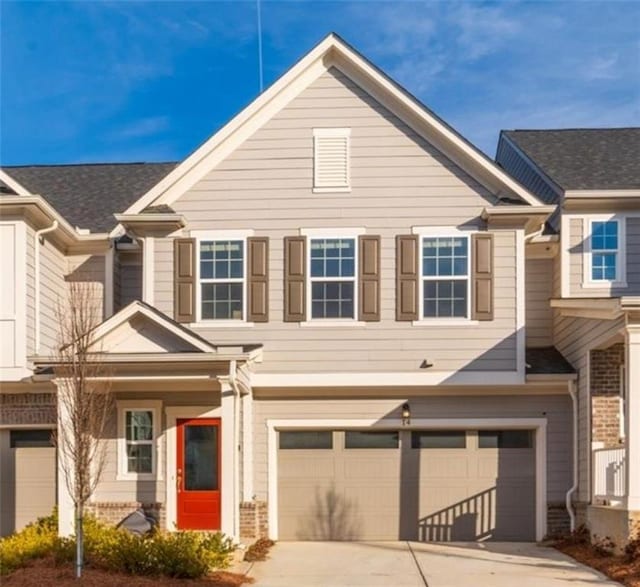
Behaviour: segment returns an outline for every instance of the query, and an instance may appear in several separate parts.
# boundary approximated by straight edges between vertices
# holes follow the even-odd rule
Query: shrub
[[[0,575],[5,575],[23,566],[31,560],[45,556],[51,553],[57,540],[57,515],[55,510],[52,515],[38,520],[27,526],[21,531],[0,540]]]
[[[632,562],[640,561],[640,536],[636,535],[633,539],[628,542],[624,549],[625,558],[628,562]]]
[[[611,555],[614,553],[616,546],[615,542],[608,536],[602,537],[597,536],[595,533],[592,537],[592,544],[594,552],[599,556],[606,557]]]
[[[275,542],[266,538],[260,538],[248,548],[244,556],[244,561],[249,562],[263,561],[266,560],[268,552]]]

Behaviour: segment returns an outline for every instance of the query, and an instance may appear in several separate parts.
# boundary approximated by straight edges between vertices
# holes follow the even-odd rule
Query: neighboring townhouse
[[[94,336],[109,366],[116,402],[108,444],[108,462],[90,509],[114,522],[139,505],[156,515],[165,529],[220,529],[236,539],[268,535],[276,539],[539,540],[574,523],[576,494],[585,502],[589,491],[584,452],[575,460],[578,374],[561,353],[553,274],[559,238],[551,228],[558,214],[556,201],[545,201],[498,166],[338,37],[330,35],[180,165],[52,167],[50,184],[29,180],[27,168],[5,168],[3,182],[14,195],[0,196],[3,224],[2,274],[15,273],[2,295],[16,302],[2,319],[17,342],[3,347],[1,445],[3,532],[11,531],[36,512],[17,507],[40,458],[55,459],[44,428],[67,423],[55,417],[54,327],[46,344],[33,344],[46,315],[55,304],[55,293],[35,304],[36,266],[49,266],[59,292],[76,266],[70,259],[83,254],[101,267],[105,317]],[[57,483],[61,533],[72,531],[72,514],[64,483]],[[29,487],[39,500],[54,482],[43,478]],[[118,176],[94,184],[107,167]],[[56,271],[45,255],[59,257]]]
[[[501,132],[496,159],[511,175],[547,203],[559,206],[552,219],[553,231],[559,233],[558,248],[552,259],[541,261],[539,288],[543,287],[553,309],[551,340],[578,371],[579,415],[579,483],[575,497],[579,520],[600,536],[610,536],[620,545],[640,527],[640,128],[613,129],[521,130]],[[554,277],[552,281],[543,279],[545,275]]]

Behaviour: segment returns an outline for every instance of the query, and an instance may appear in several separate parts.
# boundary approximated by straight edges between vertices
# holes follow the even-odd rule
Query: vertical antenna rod
[[[263,90],[263,66],[262,43],[262,33],[261,10],[261,0],[256,0],[257,4],[257,11],[258,33],[258,48],[259,70],[259,82],[260,94]]]

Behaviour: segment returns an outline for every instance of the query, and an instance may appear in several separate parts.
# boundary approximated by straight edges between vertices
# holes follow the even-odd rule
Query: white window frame
[[[471,238],[473,232],[461,230],[455,227],[414,227],[413,232],[419,236],[418,268],[419,281],[418,288],[419,320],[413,322],[414,325],[437,326],[466,326],[479,324],[479,321],[471,320],[471,273],[472,261]],[[425,238],[461,238],[467,239],[467,276],[433,276],[425,277],[423,273],[423,247]],[[425,279],[434,281],[441,280],[467,280],[467,304],[466,317],[424,317],[424,283]]]
[[[592,215],[583,219],[583,240],[584,244],[583,259],[583,281],[582,286],[586,288],[627,287],[626,278],[626,216],[617,214],[610,214],[608,215]],[[597,280],[593,279],[592,267],[593,255],[592,244],[593,224],[596,222],[610,222],[613,221],[617,222],[618,249],[597,251],[600,252],[611,252],[616,254],[616,277],[612,280],[603,279]]]
[[[254,230],[232,231],[221,230],[219,231],[192,231],[191,236],[196,239],[196,322],[191,326],[222,327],[232,327],[253,326],[253,323],[247,322],[248,284],[247,276],[248,272],[248,247],[247,239],[254,234]],[[204,283],[230,282],[243,284],[242,315],[241,320],[229,319],[202,319],[202,303],[201,286],[203,282],[200,273],[200,254],[202,242],[231,241],[230,240],[243,241],[243,277],[220,280],[206,279]]]
[[[351,191],[351,143],[350,138],[351,132],[351,128],[313,128],[313,193],[346,193]],[[340,186],[324,186],[318,185],[318,158],[318,138],[346,138],[346,185]]]
[[[161,462],[161,434],[160,421],[162,404],[161,400],[121,400],[116,402],[117,414],[117,480],[162,480]],[[152,449],[152,473],[145,473],[129,472],[127,459],[126,416],[127,412],[134,412],[137,411],[152,411],[153,438],[151,443]]]
[[[358,296],[359,292],[358,285],[359,255],[359,235],[364,234],[365,229],[340,229],[336,230],[330,229],[311,229],[299,231],[307,238],[306,257],[306,306],[307,321],[300,325],[327,326],[363,325],[366,323],[358,321]],[[311,278],[311,241],[324,239],[354,239],[354,278],[339,277],[321,278]],[[354,280],[354,318],[312,318],[312,282],[317,281],[342,281],[346,282]]]

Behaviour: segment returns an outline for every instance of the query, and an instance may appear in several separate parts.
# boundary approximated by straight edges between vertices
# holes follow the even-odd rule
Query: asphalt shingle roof
[[[534,348],[526,348],[526,374],[572,374],[577,373],[575,369],[555,347],[551,346],[550,347]]]
[[[640,128],[616,128],[612,129],[518,130],[502,131],[515,144],[564,190],[631,189],[640,189]]]
[[[89,229],[93,232],[103,232],[111,230],[116,224],[113,214],[124,211],[152,187],[174,169],[177,162],[163,163],[78,164],[72,165],[5,166],[3,170],[32,193],[41,195],[72,225],[81,228]]]

